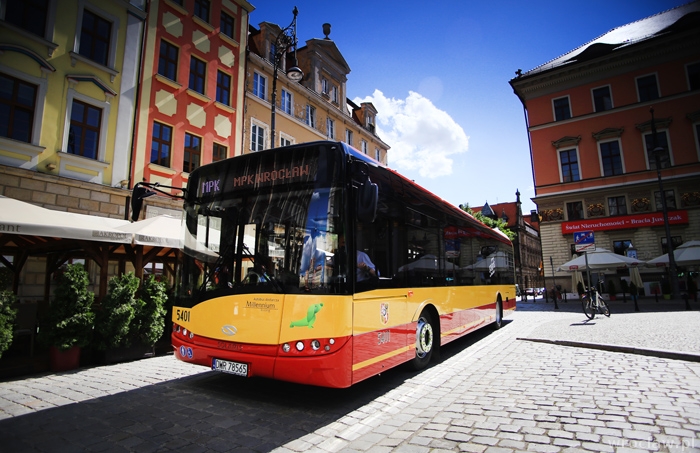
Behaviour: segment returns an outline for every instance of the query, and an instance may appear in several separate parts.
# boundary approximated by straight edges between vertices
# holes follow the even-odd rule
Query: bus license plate
[[[213,358],[212,370],[217,371],[233,374],[235,375],[247,377],[248,373],[248,364],[230,361]]]

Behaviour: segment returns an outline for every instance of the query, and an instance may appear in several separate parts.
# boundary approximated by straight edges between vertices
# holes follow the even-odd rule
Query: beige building
[[[275,43],[282,30],[278,25],[262,21],[257,29],[251,26],[248,40],[249,50],[246,75],[244,125],[242,152],[246,153],[281,146],[321,140],[343,141],[386,165],[389,146],[376,135],[376,108],[370,103],[363,103],[358,106],[347,98],[347,77],[351,69],[334,42],[329,37],[330,25],[324,24],[325,38],[307,40],[306,45],[296,50],[296,64],[303,72],[303,78],[298,82],[292,81],[286,74],[287,70],[294,65],[294,52],[290,52],[280,62],[276,82],[273,75]],[[276,84],[274,142],[271,117],[273,93],[272,86]]]

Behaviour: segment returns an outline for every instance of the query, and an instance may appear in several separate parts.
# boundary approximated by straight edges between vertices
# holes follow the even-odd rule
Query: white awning
[[[133,234],[133,245],[145,245],[161,247],[182,248],[184,241],[184,230],[181,219],[167,215],[160,215],[118,227],[119,230]]]
[[[114,219],[54,210],[41,207],[4,196],[0,196],[0,234],[15,234],[19,235],[74,239],[93,241],[117,243],[131,243],[133,234],[127,231],[123,231],[118,228],[129,224],[128,220]]]

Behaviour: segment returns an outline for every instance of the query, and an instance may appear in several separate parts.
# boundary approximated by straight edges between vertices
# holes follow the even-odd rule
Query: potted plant
[[[607,290],[609,297],[610,300],[616,300],[616,288],[614,282],[611,280],[609,280],[607,286]]]
[[[166,284],[157,280],[152,274],[143,282],[140,293],[141,294],[135,315],[135,321],[133,325],[133,336],[142,344],[152,349],[163,334],[165,325],[166,302],[167,302]]]
[[[667,279],[663,279],[661,282],[661,289],[663,296],[664,299],[670,299],[671,292],[671,288],[670,281]]]
[[[152,276],[145,280],[139,290],[139,280],[132,272],[110,279],[109,288],[96,322],[97,339],[95,343],[97,348],[105,352],[105,361],[109,363],[140,358],[147,354],[153,353],[155,343],[163,334],[165,322],[165,304],[167,300],[166,287],[164,283],[159,282]]]
[[[3,353],[11,346],[14,332],[14,323],[16,315],[16,310],[12,308],[12,307],[16,301],[16,296],[12,291],[6,290],[2,290],[0,293],[0,359]]]
[[[88,291],[89,282],[88,273],[81,264],[70,265],[70,263],[58,277],[58,283],[54,293],[54,299],[50,304],[46,316],[45,326],[40,332],[40,339],[50,347],[50,367],[52,371],[63,371],[78,368],[80,361],[80,349],[88,344],[91,339],[95,316],[92,310],[94,294]]]
[[[98,350],[105,351],[107,362],[111,361],[109,352],[122,348],[126,348],[131,345],[130,328],[135,315],[137,302],[136,295],[139,284],[138,278],[131,272],[120,276],[115,276],[109,280],[107,293],[102,303],[95,322],[96,332],[95,345]]]

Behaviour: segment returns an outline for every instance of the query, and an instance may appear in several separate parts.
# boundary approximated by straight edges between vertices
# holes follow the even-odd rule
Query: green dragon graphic
[[[312,329],[316,319],[316,315],[320,310],[323,306],[323,303],[320,303],[311,305],[308,309],[306,317],[296,321],[291,321],[290,327],[301,327],[306,326]]]

